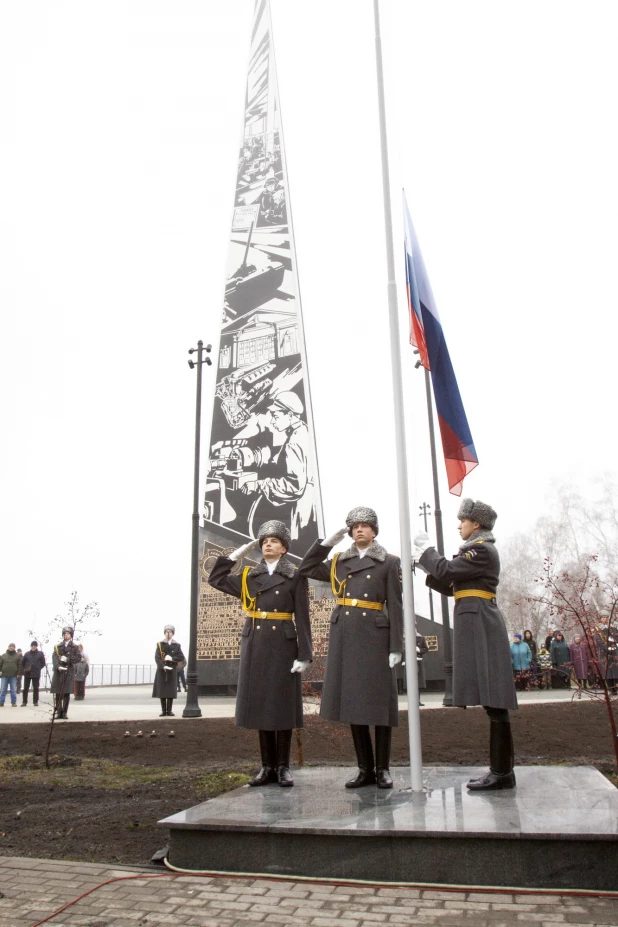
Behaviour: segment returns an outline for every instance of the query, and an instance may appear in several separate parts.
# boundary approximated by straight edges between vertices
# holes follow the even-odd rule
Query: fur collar
[[[285,554],[277,562],[274,573],[278,573],[289,579],[293,578],[296,572],[296,568],[292,562]],[[266,562],[263,558],[261,562],[250,570],[248,575],[254,577],[268,572],[268,567]]]
[[[460,545],[459,550],[461,552],[466,550],[474,546],[479,541],[495,543],[495,537],[490,529],[481,528],[472,534],[465,542]]]
[[[374,540],[369,547],[368,547],[364,556],[368,556],[379,562],[384,562],[388,552]],[[354,544],[339,556],[340,561],[351,559],[358,556],[358,549],[355,544]]]

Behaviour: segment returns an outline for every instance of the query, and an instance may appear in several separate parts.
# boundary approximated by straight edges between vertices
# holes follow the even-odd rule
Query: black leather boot
[[[54,717],[57,720],[63,720],[62,701],[62,696],[58,695],[57,694],[55,702]]]
[[[357,758],[359,770],[356,776],[345,783],[345,788],[357,788],[376,783],[373,751],[369,727],[366,725],[351,725],[351,731]]]
[[[62,698],[63,705],[62,703],[61,718],[64,720],[68,720],[68,710],[70,699],[70,695],[64,695]]]
[[[393,781],[389,772],[391,741],[392,728],[389,726],[380,726],[376,725],[375,730],[376,752],[376,775],[377,787],[383,789],[389,789],[393,788]]]
[[[167,700],[163,698],[160,699],[162,711],[159,717],[166,717],[167,715]]]
[[[281,787],[293,787],[294,781],[289,770],[291,740],[292,736],[292,730],[277,730],[277,774],[278,782]]]
[[[277,752],[276,739],[276,732],[259,730],[259,738],[262,767],[259,771],[248,783],[249,786],[262,786],[278,781],[277,773],[275,769]]]
[[[513,769],[514,763],[514,753],[510,720],[497,720],[492,718],[490,722],[490,769],[487,775],[476,780],[470,781],[467,786],[470,791],[512,789],[517,785]]]
[[[168,697],[167,702],[167,716],[169,717],[173,717],[175,716],[173,712],[172,711],[173,703],[173,699]]]

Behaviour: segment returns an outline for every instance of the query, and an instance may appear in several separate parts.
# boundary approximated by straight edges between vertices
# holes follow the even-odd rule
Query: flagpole
[[[406,666],[411,783],[412,791],[423,791],[420,715],[418,701],[418,672],[416,654],[416,636],[413,587],[411,565],[410,509],[407,476],[407,462],[398,309],[392,230],[391,203],[386,125],[382,55],[379,14],[379,0],[374,0],[375,42],[380,132],[388,284],[387,288],[390,326],[391,358],[395,427],[402,575]]]
[[[430,372],[425,367],[424,369],[431,454],[434,497],[434,511],[438,554],[444,557],[444,544],[439,489],[437,458]],[[448,598],[441,594],[441,602],[443,637],[444,668],[445,676],[445,695],[443,701],[444,707],[452,707],[453,703],[452,692],[453,670],[452,657],[452,647]]]

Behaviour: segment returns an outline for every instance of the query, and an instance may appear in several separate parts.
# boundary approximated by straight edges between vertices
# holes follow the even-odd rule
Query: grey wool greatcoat
[[[50,690],[53,694],[69,695],[73,693],[74,682],[75,678],[75,665],[81,661],[81,653],[71,639],[70,641],[63,641],[53,647],[52,655],[53,675]],[[67,672],[59,670],[59,665],[67,665]],[[62,656],[67,657],[66,662],[61,661]]]
[[[357,604],[336,605],[331,615],[328,654],[323,688],[320,715],[326,719],[356,725],[398,726],[398,705],[395,669],[389,668],[389,652],[403,652],[403,621],[400,561],[374,541],[361,559],[355,544],[338,556],[333,570],[333,560],[327,560],[331,547],[324,546],[318,539],[310,549],[298,567],[301,574],[330,583],[338,597],[349,599]],[[363,601],[383,604],[381,609],[363,608]]]
[[[250,610],[255,612],[293,614],[295,619],[280,619],[264,617],[247,617],[242,632],[235,721],[237,726],[259,730],[288,730],[303,727],[301,674],[291,672],[294,661],[312,661],[312,651],[308,585],[289,558],[285,555],[280,558],[271,576],[265,561],[247,570],[247,595],[256,602]],[[236,563],[223,555],[216,560],[209,577],[210,585],[223,592],[241,599],[244,607],[251,604],[242,600],[242,575],[231,574]]]
[[[457,706],[478,705],[500,709],[514,709],[518,707],[514,683],[508,634],[503,617],[496,603],[496,591],[499,581],[500,564],[498,552],[494,544],[486,540],[470,541],[470,544],[451,560],[444,559],[434,548],[426,549],[420,559],[420,565],[429,574],[425,584],[442,594],[452,596],[458,591],[479,590],[493,595],[489,599],[472,595],[456,599],[453,624],[453,704]]]
[[[174,640],[170,641],[164,640],[157,643],[155,651],[155,660],[157,667],[153,687],[152,698],[175,699],[177,695],[177,667],[178,663],[185,660],[180,644]],[[173,661],[171,670],[164,669],[166,663],[165,659],[167,655],[171,656]]]

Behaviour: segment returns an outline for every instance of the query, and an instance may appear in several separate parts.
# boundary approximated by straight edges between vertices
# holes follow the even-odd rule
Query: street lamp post
[[[431,508],[430,504],[423,502],[419,507],[420,511],[419,515],[423,517],[424,523],[424,529],[427,534],[428,528],[427,516]],[[429,590],[429,600],[430,620],[434,623],[434,613],[432,593],[431,587]]]
[[[195,436],[193,512],[192,517],[191,578],[190,622],[190,633],[187,676],[187,694],[186,703],[183,713],[183,718],[193,718],[202,716],[198,701],[197,680],[197,626],[199,595],[199,494],[200,460],[201,406],[202,382],[202,364],[212,364],[210,357],[204,357],[204,352],[210,353],[212,345],[208,345],[204,348],[203,342],[199,339],[197,348],[190,349],[189,354],[198,353],[197,361],[189,360],[188,364],[191,369],[197,366],[196,413]]]

